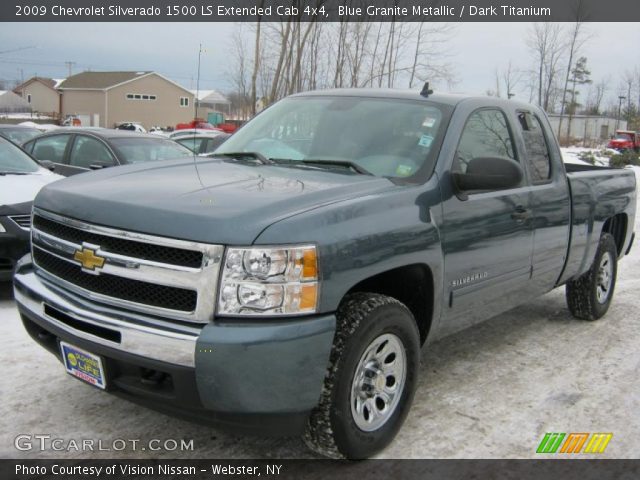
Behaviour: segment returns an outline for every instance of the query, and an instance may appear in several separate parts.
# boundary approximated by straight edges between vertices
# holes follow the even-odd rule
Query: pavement
[[[419,384],[411,412],[394,442],[377,456],[384,458],[539,458],[535,450],[546,432],[605,432],[614,434],[604,454],[596,455],[580,454],[580,457],[615,458],[638,458],[640,443],[640,309],[639,295],[640,244],[620,263],[615,296],[608,314],[600,321],[586,322],[573,319],[565,306],[564,287],[488,321],[428,346],[423,354]],[[210,428],[168,417],[97,390],[65,374],[62,365],[50,354],[35,344],[23,329],[8,286],[0,286],[0,363],[3,367],[0,383],[0,458],[224,458],[245,459],[314,458],[300,439],[235,436]],[[39,450],[39,441],[32,440],[35,450],[21,451],[13,446],[18,435],[49,435],[63,451]],[[73,447],[86,439],[101,440],[102,446],[113,450],[79,452]],[[175,441],[192,441],[193,449],[183,451],[173,449]],[[156,438],[154,446],[167,445],[163,452],[143,448]],[[135,451],[130,440],[139,440]]]

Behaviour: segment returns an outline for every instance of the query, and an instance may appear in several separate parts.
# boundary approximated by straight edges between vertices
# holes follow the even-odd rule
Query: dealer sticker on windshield
[[[106,385],[104,371],[101,359],[97,356],[79,348],[68,344],[64,342],[59,342],[66,371],[70,374],[90,384],[105,390]]]

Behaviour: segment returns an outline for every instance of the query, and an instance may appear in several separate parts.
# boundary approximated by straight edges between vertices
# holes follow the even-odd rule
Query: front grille
[[[197,302],[197,292],[191,290],[154,284],[107,274],[95,275],[84,273],[80,267],[34,247],[33,254],[34,261],[40,268],[61,279],[95,293],[128,301],[151,306],[187,312],[195,310]]]
[[[84,242],[99,245],[102,251],[166,264],[195,268],[201,268],[203,261],[203,256],[201,252],[166,246],[157,245],[119,238],[98,234],[67,226],[39,215],[34,215],[34,227],[38,230],[68,241],[79,244]]]
[[[21,228],[27,230],[29,230],[31,226],[31,215],[17,215],[13,216],[9,216],[9,218]]]

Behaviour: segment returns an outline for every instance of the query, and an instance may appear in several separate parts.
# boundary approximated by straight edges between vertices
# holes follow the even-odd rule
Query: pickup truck
[[[624,150],[633,150],[637,152],[640,148],[640,136],[637,132],[631,131],[621,130],[617,130],[615,136],[607,143],[607,148],[623,151]]]
[[[31,255],[20,260],[14,280],[15,297],[25,328],[35,341],[59,358],[68,373],[107,391],[169,413],[239,431],[286,435],[299,434],[313,450],[329,457],[365,459],[385,447],[396,435],[409,411],[418,378],[420,351],[431,342],[565,285],[569,313],[581,320],[603,318],[613,298],[618,261],[632,248],[636,202],[636,182],[633,170],[563,164],[559,148],[543,110],[517,101],[410,91],[349,89],[303,93],[283,99],[251,120],[208,158],[179,159],[107,169],[65,179],[45,187],[34,201]]]

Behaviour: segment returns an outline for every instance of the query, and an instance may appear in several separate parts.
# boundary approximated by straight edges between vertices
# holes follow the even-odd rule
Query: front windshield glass
[[[617,133],[615,139],[620,140],[627,141],[631,140],[631,135],[629,134],[621,133]]]
[[[8,128],[0,130],[0,135],[3,135],[15,143],[21,145],[26,142],[37,136],[41,133],[39,130],[30,128]]]
[[[27,154],[25,152],[15,145],[3,138],[0,138],[0,174],[9,173],[32,173],[39,170],[37,163]]]
[[[183,157],[191,157],[194,155],[192,151],[185,147],[171,140],[159,138],[126,138],[116,138],[111,140],[112,145],[118,152],[121,159],[126,163],[141,163],[145,162],[172,159]]]
[[[308,162],[319,165],[323,162],[350,162],[377,176],[394,177],[411,177],[424,167],[431,169],[434,163],[446,118],[450,113],[450,107],[424,101],[360,97],[350,97],[310,96],[285,99],[266,110],[232,136],[216,150],[216,154],[247,152],[254,152],[280,163],[285,161]]]

